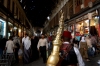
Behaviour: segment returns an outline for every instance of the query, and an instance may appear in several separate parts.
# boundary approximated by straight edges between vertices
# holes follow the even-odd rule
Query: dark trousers
[[[95,49],[94,55],[96,55],[96,50],[98,50],[97,45],[96,44],[92,44],[92,45]]]
[[[46,61],[46,46],[40,46],[40,52],[43,59],[44,64]]]
[[[15,57],[17,64],[19,61],[18,54],[19,48],[15,48]]]

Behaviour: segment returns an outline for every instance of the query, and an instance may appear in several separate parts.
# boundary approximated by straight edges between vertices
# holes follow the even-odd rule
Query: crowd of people
[[[44,35],[39,36],[41,37],[35,36],[31,36],[31,37],[27,35],[29,34],[24,34],[26,35],[22,38],[20,38],[16,35],[14,36],[10,36],[9,39],[6,39],[4,36],[4,38],[0,40],[0,58],[4,53],[9,54],[14,54],[15,56],[16,63],[19,63],[19,53],[21,55],[23,59],[23,63],[27,64],[36,60],[39,59],[40,56],[40,54],[43,59],[43,63],[46,63],[47,57],[47,53],[46,53],[48,49],[48,47],[51,45],[48,44],[48,40],[46,36]]]
[[[100,48],[97,46],[100,46],[99,41],[100,43],[100,38],[99,40],[98,36],[95,35],[93,36],[88,35],[86,36],[83,35],[79,37],[81,38],[78,40],[79,36],[77,39],[77,36],[73,38],[65,37],[63,37],[62,42],[63,40],[63,44],[62,44],[60,52],[61,52],[61,56],[64,56],[64,58],[61,64],[61,66],[67,66],[65,65],[76,66],[85,66],[85,65],[84,61],[88,61],[86,62],[91,61],[91,57],[96,57],[94,56],[98,54],[98,51],[100,51]],[[72,46],[70,50],[69,51],[70,45]],[[68,53],[67,55],[65,54]]]
[[[14,53],[16,61],[16,63],[19,63],[19,53],[20,51],[18,50],[22,50],[23,53],[22,54],[23,62],[26,64],[34,61],[39,59],[40,56],[40,54],[43,59],[43,63],[46,63],[47,59],[47,51],[52,50],[53,47],[53,43],[52,43],[54,39],[54,36],[46,36],[43,34],[42,33],[41,37],[33,36],[29,37],[28,34],[24,34],[26,35],[22,38],[20,38],[16,35],[14,36],[10,36],[8,40],[4,37],[0,42],[0,58],[3,54],[3,52],[5,52],[9,54],[9,53],[12,54]],[[65,65],[77,66],[78,63],[78,66],[85,66],[85,64],[83,60],[90,61],[91,61],[90,56],[93,57],[97,54],[97,50],[98,50],[100,49],[96,46],[99,45],[100,42],[100,38],[99,41],[97,36],[88,36],[90,35],[84,36],[85,35],[81,36],[80,35],[80,39],[77,39],[77,37],[72,38],[66,37],[62,37],[62,41],[63,43],[60,50],[61,56],[64,56],[64,58],[60,66],[67,66]],[[66,56],[66,52],[68,53]],[[68,60],[69,58],[70,60],[70,61]],[[69,48],[70,46],[70,50]]]

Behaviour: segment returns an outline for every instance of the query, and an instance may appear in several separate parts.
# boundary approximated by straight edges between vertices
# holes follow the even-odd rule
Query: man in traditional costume
[[[73,66],[77,66],[78,63],[78,66],[85,66],[84,62],[83,61],[82,57],[79,51],[79,49],[70,44],[71,34],[69,31],[64,31],[63,35],[64,41],[61,47],[61,51],[62,53],[60,54],[65,55],[64,60],[62,62],[61,66],[65,66],[68,65]],[[68,52],[68,54],[66,56],[66,52]],[[70,60],[68,60],[69,57]],[[68,51],[68,50],[69,50],[70,51]]]

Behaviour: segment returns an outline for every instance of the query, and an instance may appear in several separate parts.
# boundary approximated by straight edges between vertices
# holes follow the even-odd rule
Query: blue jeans
[[[94,56],[95,50],[94,52],[93,48],[88,48],[88,55],[90,56]]]

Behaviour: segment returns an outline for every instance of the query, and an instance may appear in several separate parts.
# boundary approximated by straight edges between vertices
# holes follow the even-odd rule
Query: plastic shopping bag
[[[18,55],[22,55],[23,53],[22,49],[20,49],[19,48]]]

